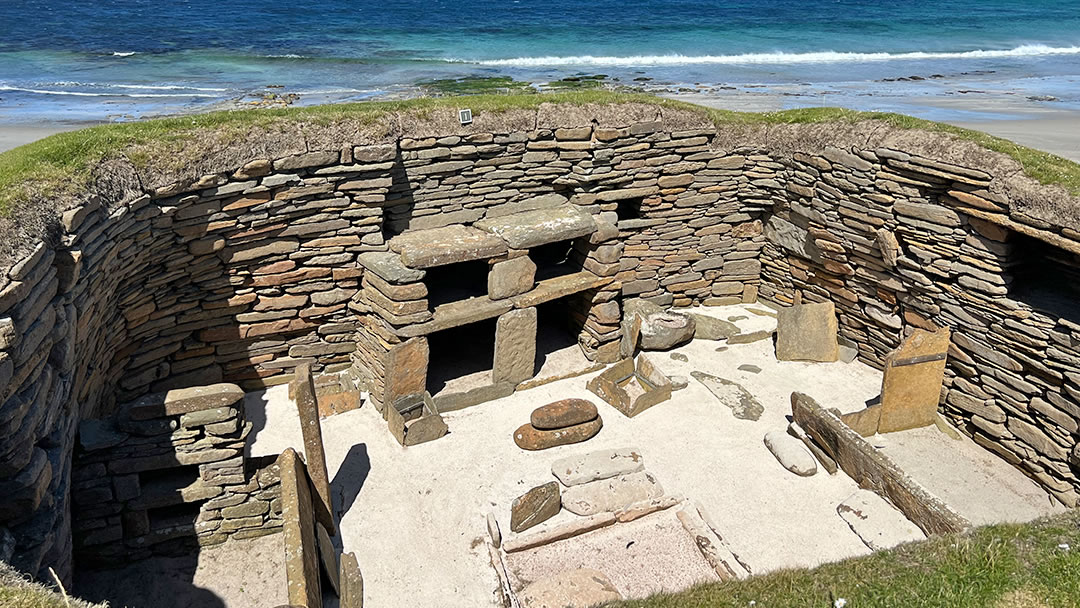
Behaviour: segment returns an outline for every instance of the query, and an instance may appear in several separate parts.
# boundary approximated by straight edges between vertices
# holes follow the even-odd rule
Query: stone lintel
[[[434,229],[411,231],[391,239],[389,246],[395,252],[399,253],[403,264],[411,269],[420,269],[489,258],[507,254],[507,245],[503,240],[487,232],[463,225],[451,225]]]
[[[512,249],[526,249],[550,243],[567,240],[592,234],[597,230],[597,225],[591,214],[573,205],[566,205],[556,208],[542,209],[482,220],[476,223],[476,227],[503,239]]]

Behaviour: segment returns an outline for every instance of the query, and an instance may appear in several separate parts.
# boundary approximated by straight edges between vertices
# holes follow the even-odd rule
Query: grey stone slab
[[[925,534],[914,524],[882,498],[869,490],[859,489],[837,506],[837,513],[870,549],[876,551],[890,548],[902,543],[926,539]]]
[[[496,329],[493,374],[493,382],[498,383],[505,383],[517,384],[532,377],[534,373],[537,331],[537,308],[532,308],[512,310],[500,316],[496,324]]]
[[[411,268],[420,269],[499,256],[507,253],[507,245],[501,238],[478,229],[460,225],[452,225],[439,228],[409,232],[393,238],[389,243],[390,248],[400,254],[402,263]]]
[[[724,405],[731,409],[733,414],[736,418],[754,421],[758,420],[764,411],[764,407],[752,394],[739,384],[734,382],[698,371],[692,371],[691,376],[700,382]]]
[[[407,267],[403,264],[399,255],[391,252],[365,252],[358,256],[357,261],[363,267],[388,283],[398,285],[419,282],[427,275],[424,271]]]
[[[563,493],[563,507],[574,514],[586,516],[604,512],[614,512],[636,503],[661,497],[664,493],[661,485],[652,475],[644,471],[637,472],[608,479],[600,480],[569,487]]]
[[[559,459],[552,464],[552,473],[564,486],[573,486],[614,477],[638,472],[644,470],[644,459],[639,450],[635,448],[621,448],[591,452]]]
[[[540,209],[501,217],[482,220],[476,223],[476,227],[499,237],[515,249],[527,249],[549,243],[567,240],[591,234],[597,229],[596,223],[590,214],[575,206],[568,205],[550,209]]]

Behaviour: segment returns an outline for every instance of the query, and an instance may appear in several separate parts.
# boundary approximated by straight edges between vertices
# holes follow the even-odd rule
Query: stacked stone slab
[[[123,415],[122,406],[150,392],[228,381],[249,389],[288,382],[296,365],[310,362],[316,375],[348,371],[378,400],[424,387],[409,370],[428,368],[424,326],[437,318],[390,326],[372,303],[404,312],[427,296],[390,288],[423,283],[423,277],[382,278],[359,258],[370,253],[398,256],[388,245],[394,238],[449,226],[474,227],[504,217],[571,206],[592,217],[597,230],[574,241],[575,262],[596,281],[534,287],[522,294],[514,281],[495,281],[486,306],[517,312],[551,298],[570,298],[585,352],[607,361],[622,299],[639,295],[662,305],[716,304],[764,298],[786,305],[801,290],[807,302],[833,301],[843,339],[858,344],[861,360],[880,366],[912,327],[953,330],[942,410],[979,442],[1024,470],[1068,505],[1077,502],[1080,406],[1080,322],[1067,309],[1055,311],[1012,292],[1031,241],[1061,273],[1063,288],[1080,268],[1077,199],[1025,180],[1014,161],[943,135],[896,131],[885,125],[725,126],[719,130],[702,114],[647,104],[572,107],[544,104],[538,110],[476,114],[473,125],[460,126],[451,112],[392,117],[377,125],[340,124],[264,127],[215,148],[212,132],[199,142],[206,155],[186,167],[136,166],[118,156],[96,168],[89,191],[64,200],[47,232],[31,221],[11,233],[34,236],[6,244],[19,258],[2,262],[0,294],[0,538],[15,538],[10,562],[21,570],[47,578],[49,565],[66,581],[71,571],[71,460],[79,421]],[[485,258],[513,279],[528,275],[518,247]]]
[[[274,460],[245,459],[244,446],[252,425],[243,418],[242,390],[226,384],[147,396],[130,405],[122,416],[82,421],[79,432],[79,446],[75,454],[72,490],[76,560],[90,567],[140,560],[154,554],[175,554],[197,544],[203,546],[218,544],[230,538],[249,538],[277,532],[281,525],[279,475]],[[193,509],[176,509],[189,504]]]

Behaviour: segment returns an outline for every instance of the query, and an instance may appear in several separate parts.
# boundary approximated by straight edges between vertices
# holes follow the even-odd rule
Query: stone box
[[[652,406],[672,398],[672,385],[670,379],[654,366],[647,356],[643,354],[633,358],[624,359],[588,382],[587,388],[628,417],[634,417]]]
[[[429,393],[425,392],[404,396],[395,401],[392,407],[386,408],[388,429],[402,446],[410,446],[434,440],[446,434],[448,430],[447,425],[439,413]]]

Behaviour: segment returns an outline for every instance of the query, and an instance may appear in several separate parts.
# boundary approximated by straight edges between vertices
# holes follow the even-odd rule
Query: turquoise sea
[[[662,90],[773,91],[790,98],[786,105],[833,105],[888,110],[895,96],[963,95],[990,86],[1061,108],[1080,109],[1080,0],[722,0],[323,0],[319,2],[250,0],[4,0],[0,5],[0,123],[123,119],[225,107],[273,92],[297,93],[301,104],[407,95],[422,80],[474,75],[506,75],[536,83],[582,74],[607,74],[610,81]],[[933,119],[947,109],[923,109]]]

